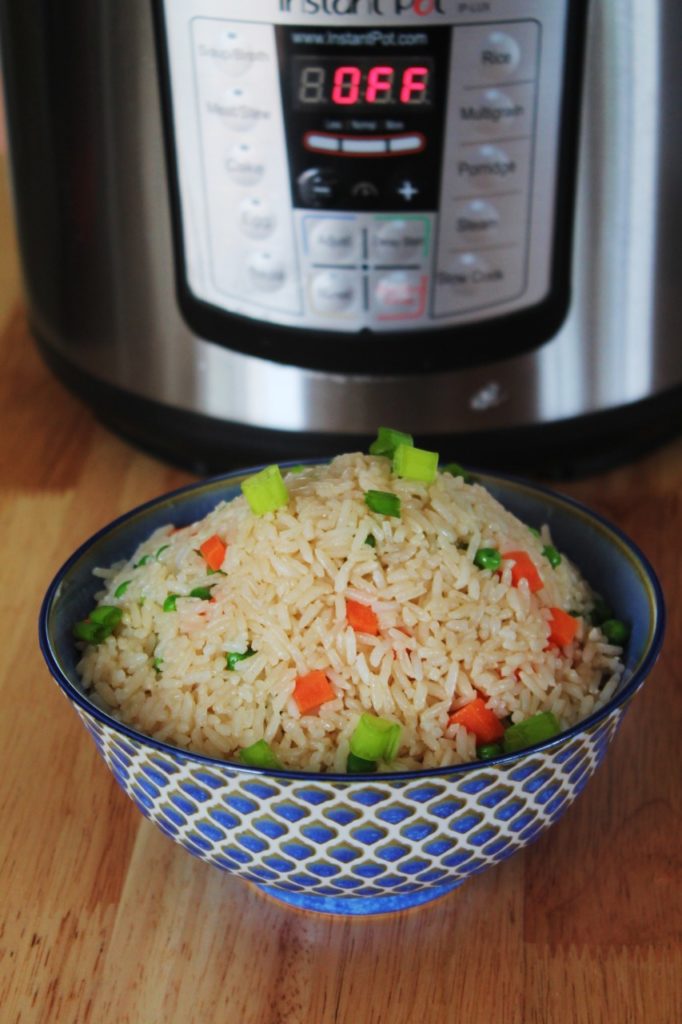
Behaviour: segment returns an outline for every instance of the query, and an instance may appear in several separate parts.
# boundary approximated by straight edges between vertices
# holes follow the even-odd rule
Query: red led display
[[[309,109],[313,107],[404,107],[431,106],[431,94],[432,63],[429,58],[413,63],[405,59],[397,59],[389,63],[376,63],[367,59],[358,59],[353,63],[344,63],[326,58],[299,58],[296,62],[295,90],[296,104],[299,109]]]

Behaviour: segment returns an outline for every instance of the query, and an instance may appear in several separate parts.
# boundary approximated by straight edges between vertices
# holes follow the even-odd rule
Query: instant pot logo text
[[[434,14],[445,14],[443,7],[444,0],[279,0],[281,13],[344,15],[364,15],[397,16],[405,14],[415,14],[421,16],[428,16]]]

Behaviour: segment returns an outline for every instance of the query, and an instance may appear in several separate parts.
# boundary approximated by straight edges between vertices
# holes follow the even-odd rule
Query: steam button
[[[286,279],[286,270],[281,260],[269,251],[259,251],[252,255],[248,263],[249,276],[252,284],[258,291],[267,292],[273,292],[279,290],[283,285]]]
[[[501,218],[499,209],[490,201],[476,198],[455,204],[455,229],[458,234],[470,238],[487,239],[494,237],[499,230]]]

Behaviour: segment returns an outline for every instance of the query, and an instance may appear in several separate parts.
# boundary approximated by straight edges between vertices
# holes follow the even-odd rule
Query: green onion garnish
[[[233,670],[238,663],[253,656],[256,652],[249,647],[244,653],[234,652],[230,652],[226,653],[226,665],[228,670]]]
[[[377,765],[375,761],[369,760],[359,757],[352,753],[348,754],[346,770],[348,774],[357,774],[372,773],[376,771]]]
[[[395,450],[393,457],[393,471],[400,477],[430,484],[436,479],[439,457],[438,453],[417,448],[409,444],[399,444]]]
[[[556,568],[561,564],[562,558],[560,553],[557,548],[552,545],[546,545],[543,549],[542,554],[549,562],[552,567]]]
[[[462,477],[465,483],[472,483],[475,478],[459,464],[455,462],[451,462],[443,465],[441,468],[441,472],[448,473],[455,477]]]
[[[530,531],[532,535],[539,539],[541,535],[539,530],[536,528],[532,526],[528,526],[528,530]]]
[[[387,427],[379,427],[377,437],[371,444],[369,448],[369,453],[373,455],[393,457],[395,451],[399,445],[413,445],[413,437],[409,434]]]
[[[239,755],[241,762],[246,765],[251,766],[272,769],[280,769],[283,767],[269,745],[265,740],[261,739],[247,748],[242,748]]]
[[[160,674],[161,670],[161,666],[164,660],[162,657],[155,657],[152,662],[152,666],[156,672]]]
[[[287,471],[294,474],[298,474],[304,471],[307,467],[302,464],[298,464],[293,466],[287,467]]]
[[[541,712],[521,722],[511,726],[505,730],[503,739],[504,753],[512,753],[521,750],[558,735],[560,731],[560,725],[555,715],[551,712]]]
[[[199,586],[192,589],[188,596],[206,601],[211,599],[212,584],[208,586]]]
[[[399,518],[401,510],[401,504],[400,499],[397,495],[387,492],[372,490],[368,490],[364,496],[365,502],[370,509],[376,513]]]
[[[143,566],[147,564],[152,560],[153,556],[150,554],[146,554],[136,563],[134,564],[133,568],[138,568]]]
[[[114,598],[120,598],[124,595],[130,584],[132,580],[126,580],[119,585],[116,589],[114,593]]]
[[[96,645],[101,643],[111,634],[122,618],[122,611],[119,607],[102,605],[92,609],[87,618],[76,623],[73,628],[74,638]]]
[[[479,568],[483,570],[490,570],[494,571],[498,569],[502,562],[502,556],[498,549],[492,548],[479,548],[474,557],[474,564]]]
[[[177,610],[176,605],[176,600],[183,595],[177,594],[169,594],[165,600],[162,607],[164,612],[173,612]]]
[[[361,716],[353,733],[350,738],[350,750],[352,754],[366,761],[372,761],[383,760],[390,763],[395,757],[399,748],[402,729],[400,724],[366,713]]]
[[[373,534],[368,534],[363,543],[373,548],[376,548],[376,539]]]
[[[154,556],[154,558],[158,561],[160,556],[165,550],[169,548],[170,544],[164,544],[157,550]]]
[[[477,749],[477,755],[480,760],[490,760],[495,757],[502,755],[504,751],[502,745],[499,743],[490,743],[481,745]]]
[[[278,465],[272,465],[242,481],[241,488],[252,511],[257,515],[262,515],[284,506],[288,503],[289,496]]]

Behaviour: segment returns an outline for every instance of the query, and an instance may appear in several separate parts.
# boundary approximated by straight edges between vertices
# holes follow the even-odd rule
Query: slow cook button
[[[359,237],[357,225],[354,218],[311,218],[307,219],[307,241],[311,258],[316,261],[331,263],[340,263],[351,262],[359,256]]]
[[[393,264],[419,263],[426,255],[426,244],[428,225],[426,218],[420,217],[407,217],[403,218],[376,218],[370,240],[372,258],[378,263]]]
[[[242,232],[248,237],[254,239],[265,239],[271,235],[275,227],[275,218],[269,203],[265,200],[258,197],[250,196],[241,203],[240,208],[239,221]]]
[[[251,283],[260,292],[275,292],[282,287],[286,279],[286,270],[282,261],[270,251],[259,251],[252,255],[248,264],[249,275]]]
[[[487,257],[477,253],[468,252],[456,254],[450,261],[446,268],[438,272],[437,277],[438,286],[446,286],[453,294],[463,297],[468,297],[479,295],[482,299],[489,287],[494,287],[496,291],[505,278],[505,272],[502,266],[494,262]]]
[[[380,315],[384,313],[397,317],[418,315],[422,310],[424,295],[424,279],[418,273],[401,270],[397,270],[377,277],[374,287],[375,311]]]
[[[505,150],[497,146],[487,144],[462,150],[456,161],[456,171],[458,179],[467,190],[476,189],[488,190],[502,186],[515,187],[519,178],[520,164],[518,159],[509,155]]]
[[[324,270],[313,275],[310,282],[310,294],[312,306],[315,312],[325,315],[332,315],[351,312],[357,303],[359,281],[356,272],[338,270]]]
[[[226,169],[231,179],[237,184],[244,186],[256,185],[262,178],[265,171],[265,164],[257,148],[248,143],[244,142],[234,146],[226,159]]]

